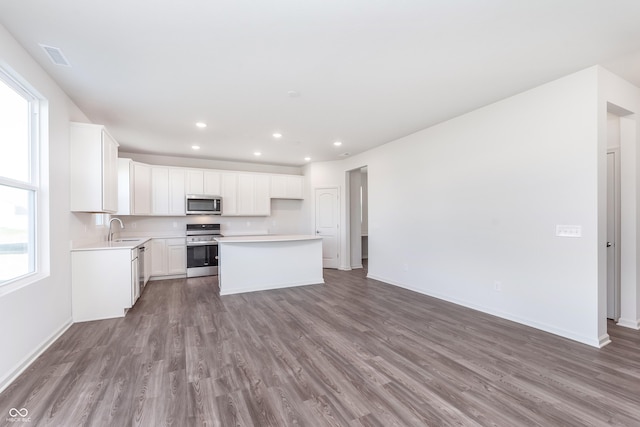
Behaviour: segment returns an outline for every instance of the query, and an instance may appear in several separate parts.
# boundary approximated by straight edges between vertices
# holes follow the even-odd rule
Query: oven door
[[[195,242],[187,244],[187,277],[196,277],[214,275],[218,275],[218,245],[214,242]]]

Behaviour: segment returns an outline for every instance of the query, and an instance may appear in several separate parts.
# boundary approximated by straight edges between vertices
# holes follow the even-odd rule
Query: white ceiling
[[[107,1],[47,0],[0,1],[0,22],[50,74],[94,123],[105,124],[125,151],[300,166],[308,155],[315,161],[338,159],[345,151],[353,155],[588,66],[601,64],[640,86],[640,0],[272,0],[111,0]],[[38,44],[60,47],[73,67],[54,66]],[[209,126],[202,131],[194,126],[195,121],[205,121]],[[276,130],[284,135],[279,141],[271,136]],[[344,143],[339,149],[331,144],[338,139]],[[190,149],[195,143],[202,147],[198,153]],[[289,97],[291,90],[299,92],[300,97]]]

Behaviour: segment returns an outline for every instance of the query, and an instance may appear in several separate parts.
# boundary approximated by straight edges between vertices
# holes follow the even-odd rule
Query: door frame
[[[614,315],[613,320],[618,322],[621,313],[621,282],[620,278],[621,272],[621,267],[620,263],[621,255],[621,228],[620,224],[621,218],[621,193],[620,188],[621,182],[620,163],[620,147],[612,147],[607,149],[606,155],[614,154],[614,243],[614,293]],[[607,269],[609,267],[607,262]]]

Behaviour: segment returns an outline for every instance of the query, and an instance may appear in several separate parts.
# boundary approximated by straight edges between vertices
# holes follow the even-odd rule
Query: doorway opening
[[[351,269],[357,269],[364,268],[366,273],[368,268],[368,170],[367,165],[347,172],[348,192],[348,224],[349,222],[348,244],[350,257],[349,260],[349,265]]]
[[[603,317],[619,325],[636,329],[640,328],[639,316],[640,304],[636,302],[639,291],[636,255],[638,251],[636,235],[637,221],[635,205],[637,201],[635,175],[634,171],[638,166],[635,156],[637,150],[636,141],[637,127],[635,115],[631,112],[608,102],[607,108],[606,185],[606,242],[601,242],[602,247],[606,252],[606,272],[605,289],[600,292],[600,298],[605,299],[600,303],[601,322]]]

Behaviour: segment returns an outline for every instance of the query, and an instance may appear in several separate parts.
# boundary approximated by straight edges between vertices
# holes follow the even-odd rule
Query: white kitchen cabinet
[[[270,188],[270,181],[268,175],[255,175],[254,178],[255,185],[254,190],[254,208],[253,215],[265,216],[269,216],[271,213],[271,201],[269,196]]]
[[[221,193],[221,176],[220,172],[214,171],[207,171],[205,170],[203,175],[204,181],[204,194],[209,195],[219,196]]]
[[[151,212],[152,215],[170,215],[174,216],[185,215],[185,173],[183,169],[165,167],[161,166],[151,166],[151,203],[152,207]]]
[[[138,282],[139,280],[139,269],[138,250],[132,251],[131,270],[131,305],[132,307],[140,296],[140,286]],[[132,256],[135,252],[135,258]]]
[[[178,168],[169,168],[169,215],[175,216],[186,215],[185,173],[184,169]]]
[[[270,205],[269,190],[270,184],[269,175],[259,174],[252,174],[238,173],[237,208],[237,215],[242,216],[266,216],[270,215]]]
[[[303,199],[303,187],[304,181],[302,176],[292,175],[285,175],[273,174],[270,178],[270,197],[273,199]]]
[[[152,257],[153,249],[151,244],[147,244],[146,246],[145,244],[144,261],[144,282],[145,286],[151,276],[152,261]]]
[[[237,215],[251,215],[255,210],[255,182],[253,174],[238,174],[237,179]]]
[[[154,215],[169,215],[169,170],[167,167],[157,166],[151,166],[151,200],[152,208],[151,213]]]
[[[186,244],[184,239],[167,239],[166,245],[167,265],[167,275],[173,275],[186,274]]]
[[[155,238],[151,240],[151,273],[150,273],[152,277],[161,276],[167,276],[166,250],[166,244],[165,239],[155,239]]]
[[[188,169],[186,172],[186,177],[185,190],[186,194],[204,194],[204,170],[198,169]]]
[[[221,195],[221,174],[217,171],[202,169],[187,169],[186,174],[186,183],[185,188],[186,194],[207,195],[212,195],[217,196]]]
[[[133,161],[133,204],[132,215],[150,215],[152,211],[151,170],[151,166]]]
[[[109,135],[104,126],[71,122],[70,127],[70,210],[78,212],[94,212],[115,213],[118,209],[118,143]]]
[[[237,215],[237,173],[225,173],[221,173],[221,186],[222,208],[222,216],[233,216]]]
[[[263,174],[239,173],[222,173],[222,179],[223,215],[228,216],[266,216],[270,215],[270,207],[269,188],[270,186],[269,175]]]
[[[123,317],[126,309],[130,308],[135,302],[138,277],[137,272],[137,250],[128,248],[116,249],[111,248],[102,250],[71,251],[72,305],[72,315],[75,322],[87,321],[118,317]]]
[[[118,158],[118,208],[116,214],[119,215],[132,215],[133,199],[133,163],[131,159],[123,158]]]
[[[186,238],[176,238],[158,239],[154,238],[151,242],[151,276],[155,278],[160,278],[164,276],[186,275]]]

